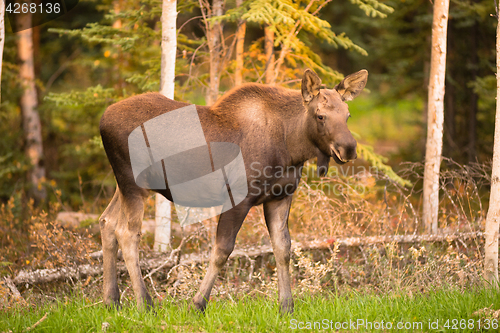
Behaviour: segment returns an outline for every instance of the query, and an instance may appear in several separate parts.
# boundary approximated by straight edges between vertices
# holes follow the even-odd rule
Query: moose
[[[193,299],[194,307],[203,312],[207,305],[215,280],[234,248],[236,237],[245,218],[251,207],[263,204],[265,219],[276,261],[280,312],[292,314],[294,306],[291,292],[289,267],[291,242],[288,226],[288,219],[293,193],[297,188],[301,175],[299,171],[306,161],[316,157],[319,175],[325,175],[331,158],[340,165],[357,158],[356,142],[347,126],[347,121],[350,116],[346,102],[358,96],[366,85],[368,73],[365,69],[347,76],[332,89],[322,88],[321,78],[313,71],[306,68],[301,83],[301,91],[254,83],[249,83],[233,88],[211,106],[195,106],[207,142],[227,142],[237,145],[241,150],[249,191],[239,203],[219,216],[215,242],[210,258],[208,269],[199,289]],[[99,219],[101,231],[103,258],[103,294],[105,304],[120,307],[120,296],[116,274],[117,252],[120,246],[128,270],[139,308],[153,307],[153,303],[143,280],[139,263],[138,245],[140,241],[145,199],[150,190],[138,185],[133,173],[129,148],[127,144],[130,134],[148,120],[190,105],[167,98],[158,93],[145,93],[122,100],[108,107],[100,120],[100,132],[104,148],[117,181],[116,191],[111,201]],[[165,189],[152,189],[169,200],[174,201],[168,183]],[[268,170],[285,170],[279,173]]]

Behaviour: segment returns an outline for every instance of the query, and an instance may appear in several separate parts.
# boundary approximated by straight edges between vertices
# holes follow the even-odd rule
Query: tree
[[[269,62],[267,55],[259,67],[255,61],[251,64],[255,71],[259,71],[257,80],[265,76],[266,81],[275,84],[282,84],[286,82],[296,82],[297,76],[301,74],[304,67],[312,68],[322,76],[323,83],[328,86],[333,86],[343,77],[340,73],[325,65],[316,52],[311,49],[312,44],[325,44],[359,52],[360,54],[367,55],[366,51],[356,44],[343,33],[336,33],[332,31],[332,27],[328,21],[319,17],[322,10],[332,0],[312,0],[308,1],[292,0],[254,0],[248,4],[248,9],[244,13],[239,8],[228,10],[225,16],[226,20],[232,20],[236,17],[246,20],[248,24],[255,23],[265,27],[264,45],[271,45],[267,41],[273,40],[276,48],[276,61]],[[392,12],[392,8],[378,1],[350,0],[356,5],[363,9],[367,15],[383,17]],[[268,55],[265,51],[271,48],[264,46],[264,53]],[[275,77],[268,79],[268,73]],[[315,39],[315,43],[311,43],[311,39]],[[250,47],[256,49],[255,44]]]
[[[441,162],[443,139],[444,107],[445,80],[446,66],[446,54],[447,32],[449,5],[449,0],[435,0],[434,5],[430,71],[428,93],[428,101],[427,134],[423,193],[423,220],[427,233],[437,233],[438,227],[439,187],[439,173]]]
[[[238,22],[237,30],[235,34],[236,44],[235,61],[236,59],[235,76],[235,86],[240,86],[243,82],[243,76],[242,72],[244,67],[244,61],[243,57],[244,49],[244,42],[246,31],[246,21],[241,18]],[[236,0],[236,5],[241,8],[242,5],[242,0]]]
[[[223,25],[221,21],[216,18],[223,16],[223,10],[224,0],[213,0],[212,5],[209,4],[208,1],[200,1],[200,5],[205,23],[206,32],[209,51],[209,58],[210,70],[209,85],[207,93],[206,102],[207,105],[213,105],[218,98],[220,82],[223,65],[223,61],[225,49],[223,30]]]
[[[29,12],[26,14],[19,14],[17,18],[18,33],[19,37],[17,45],[18,47],[18,55],[21,62],[19,72],[23,91],[20,102],[25,142],[25,152],[32,166],[28,177],[32,186],[31,191],[34,198],[38,201],[45,199],[46,193],[42,185],[45,177],[45,169],[43,163],[43,153],[41,123],[38,111],[38,99],[35,84],[35,75],[33,51],[32,20],[32,16]]]
[[[484,279],[486,283],[498,289],[498,236],[500,221],[500,21],[499,8],[495,8],[498,22],[497,25],[496,50],[497,82],[497,93],[495,127],[492,172],[491,183],[490,198],[485,227],[485,246]]]
[[[175,79],[175,67],[177,44],[176,31],[177,9],[177,0],[163,0],[161,21],[162,25],[161,58],[160,93],[169,98],[174,99]],[[171,230],[171,203],[161,195],[156,194],[156,216],[155,221],[156,223],[154,249],[164,253],[170,244]]]
[[[265,38],[264,43],[265,54],[266,58],[265,73],[265,84],[275,84],[274,65],[275,61],[274,50],[274,32],[271,26],[266,26],[264,29]]]

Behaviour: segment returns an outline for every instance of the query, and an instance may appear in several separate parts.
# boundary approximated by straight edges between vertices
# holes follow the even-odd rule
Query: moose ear
[[[365,86],[367,82],[368,75],[368,71],[363,69],[344,78],[344,80],[338,84],[335,88],[339,93],[344,101],[351,101],[361,93]]]
[[[301,87],[303,99],[308,104],[314,97],[318,95],[320,90],[321,84],[321,80],[317,74],[313,71],[309,69],[306,69],[303,76],[302,83],[302,87]]]

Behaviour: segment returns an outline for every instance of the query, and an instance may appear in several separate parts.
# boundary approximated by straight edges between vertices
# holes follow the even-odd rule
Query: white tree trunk
[[[29,12],[28,14],[19,14],[17,22],[20,32],[18,32],[19,39],[17,45],[19,58],[21,62],[19,72],[22,84],[23,92],[20,103],[25,141],[25,151],[32,165],[32,168],[29,173],[29,180],[32,185],[32,195],[39,201],[45,199],[46,193],[42,185],[45,175],[45,169],[43,165],[43,152],[41,126],[40,116],[37,110],[38,104],[35,82],[33,51],[32,29],[30,28],[32,24],[32,17]]]
[[[243,58],[244,48],[244,42],[246,31],[246,21],[240,20],[238,23],[238,27],[235,34],[236,42],[236,54],[235,59],[236,57],[235,80],[235,86],[240,86],[243,82],[243,75],[242,75],[244,64]],[[242,5],[243,0],[236,0],[236,4],[238,7]]]
[[[428,233],[437,233],[438,229],[439,184],[439,173],[441,161],[443,136],[444,108],[445,79],[446,65],[447,31],[449,7],[449,0],[435,0],[434,5],[432,32],[431,67],[429,81],[428,101],[427,134],[425,163],[423,193],[423,221]]]
[[[485,251],[484,274],[484,279],[486,283],[498,289],[498,238],[500,214],[500,17],[498,17],[497,30],[496,51],[497,73],[497,91],[496,112],[495,123],[494,146],[493,157],[492,176],[489,207],[486,220],[485,229]]]
[[[3,57],[3,53],[5,38],[5,2],[4,0],[0,0],[0,105],[1,103],[1,83],[2,73]]]
[[[176,0],[163,0],[162,9],[162,15],[161,19],[162,25],[161,61],[160,93],[169,98],[174,100],[175,76],[175,66],[177,45],[176,38],[176,34],[177,4]],[[164,253],[170,246],[171,230],[171,203],[158,193],[156,196],[155,236],[154,249]]]

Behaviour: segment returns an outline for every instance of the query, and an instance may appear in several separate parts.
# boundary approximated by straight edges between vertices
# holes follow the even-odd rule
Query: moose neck
[[[315,144],[314,144],[311,126],[308,113],[303,103],[300,91],[293,91],[293,98],[290,98],[290,103],[287,103],[282,106],[281,114],[287,115],[283,117],[283,122],[285,133],[285,143],[292,160],[292,165],[296,165],[301,164],[308,160],[317,156],[319,151]]]
[[[279,140],[285,145],[291,160],[291,165],[299,165],[312,158],[316,157],[319,151],[314,142],[314,129],[308,121],[308,114],[303,102],[301,91],[272,86],[250,83],[235,88],[220,99],[210,108],[210,112],[226,127],[245,125],[251,126],[253,122],[264,122],[270,126],[280,126],[283,132],[274,138],[274,144],[279,144]]]

